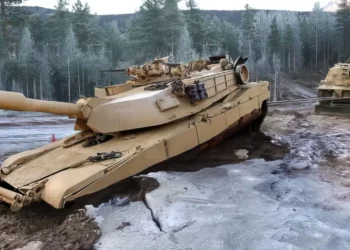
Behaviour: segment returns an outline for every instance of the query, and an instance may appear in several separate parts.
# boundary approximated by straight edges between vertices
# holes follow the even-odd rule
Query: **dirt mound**
[[[84,210],[68,211],[57,211],[44,204],[38,204],[27,208],[16,214],[9,212],[7,207],[0,205],[0,249],[14,249],[26,246],[29,242],[38,241],[43,242],[42,250],[62,249],[93,249],[93,244],[97,241],[101,234],[98,225],[93,221],[87,217]]]

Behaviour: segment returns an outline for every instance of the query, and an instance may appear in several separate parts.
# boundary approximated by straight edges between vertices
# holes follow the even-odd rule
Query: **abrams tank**
[[[333,114],[350,115],[350,58],[348,62],[335,64],[329,71],[325,79],[320,84],[318,88],[318,97],[322,98],[327,97],[334,98],[334,100],[322,100],[315,108],[315,114]]]
[[[235,62],[229,61],[223,56],[211,57],[204,69],[192,71],[185,65],[186,74],[164,78],[164,74],[160,74],[160,81],[153,77],[150,83],[135,84],[135,82],[95,89],[95,97],[80,99],[76,104],[34,100],[25,98],[21,93],[0,91],[0,109],[20,111],[33,111],[64,115],[76,120],[75,125],[76,134],[41,147],[14,155],[5,160],[0,170],[0,201],[9,205],[12,211],[16,212],[34,202],[43,201],[60,210],[78,198],[100,191],[127,178],[135,175],[154,165],[186,152],[201,150],[218,143],[239,130],[252,124],[261,124],[267,112],[267,102],[270,96],[269,82],[249,82],[249,72],[244,59],[240,57]]]

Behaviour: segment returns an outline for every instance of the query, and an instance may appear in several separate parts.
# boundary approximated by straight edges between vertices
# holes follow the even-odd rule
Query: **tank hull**
[[[337,98],[337,100],[325,101],[321,101],[315,108],[315,114],[332,115],[337,115],[346,116],[350,115],[350,63],[338,63],[331,68],[326,76],[325,80],[323,80],[318,88],[318,97],[328,97]]]
[[[64,208],[66,203],[97,192],[145,170],[150,167],[184,153],[194,150],[202,150],[210,146],[214,146],[240,129],[256,122],[261,123],[267,110],[267,101],[270,96],[267,82],[248,84],[201,112],[172,123],[161,126],[115,134],[112,140],[90,147],[82,147],[85,140],[89,135],[85,134],[75,137],[76,143],[70,138],[61,141],[35,150],[12,156],[4,162],[2,170],[7,169],[1,174],[2,185],[12,192],[10,198],[0,191],[0,200],[10,204],[13,211],[17,211],[32,202],[42,200],[57,209]],[[93,162],[86,161],[88,158],[98,153],[115,151],[122,154],[121,157]],[[20,198],[14,200],[16,192]]]
[[[350,103],[346,105],[342,104],[329,105],[325,104],[320,104],[315,106],[315,114],[320,115],[339,116],[341,116],[350,117]]]

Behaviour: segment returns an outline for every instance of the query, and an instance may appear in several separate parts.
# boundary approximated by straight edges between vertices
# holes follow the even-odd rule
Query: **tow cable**
[[[122,156],[122,152],[118,152],[112,151],[108,153],[105,152],[99,153],[98,152],[96,156],[90,156],[88,159],[89,162],[99,162],[111,159],[121,158]]]

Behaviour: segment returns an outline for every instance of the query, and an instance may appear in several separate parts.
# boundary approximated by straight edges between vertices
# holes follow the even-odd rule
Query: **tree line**
[[[258,80],[274,72],[297,73],[324,72],[336,62],[345,61],[350,55],[350,2],[346,0],[340,2],[336,13],[325,12],[317,1],[312,12],[307,14],[300,14],[290,11],[264,11],[252,9],[249,5],[245,6],[240,25],[234,25],[218,18],[203,15],[195,0],[186,0],[187,9],[182,11],[178,7],[179,0],[145,0],[138,11],[127,21],[125,28],[121,29],[116,21],[100,23],[97,15],[93,14],[88,4],[84,4],[79,0],[75,1],[70,12],[68,0],[58,0],[53,14],[47,17],[42,17],[29,11],[21,6],[23,0],[0,0],[1,33],[0,40],[0,89],[21,92],[32,98],[75,102],[80,96],[92,96],[94,87],[124,82],[128,78],[122,74],[99,73],[100,68],[124,68],[135,65],[140,65],[157,57],[172,56],[175,62],[185,63],[192,60],[207,59],[210,55],[224,52],[229,54],[234,59],[240,55],[248,57],[252,80]]]

